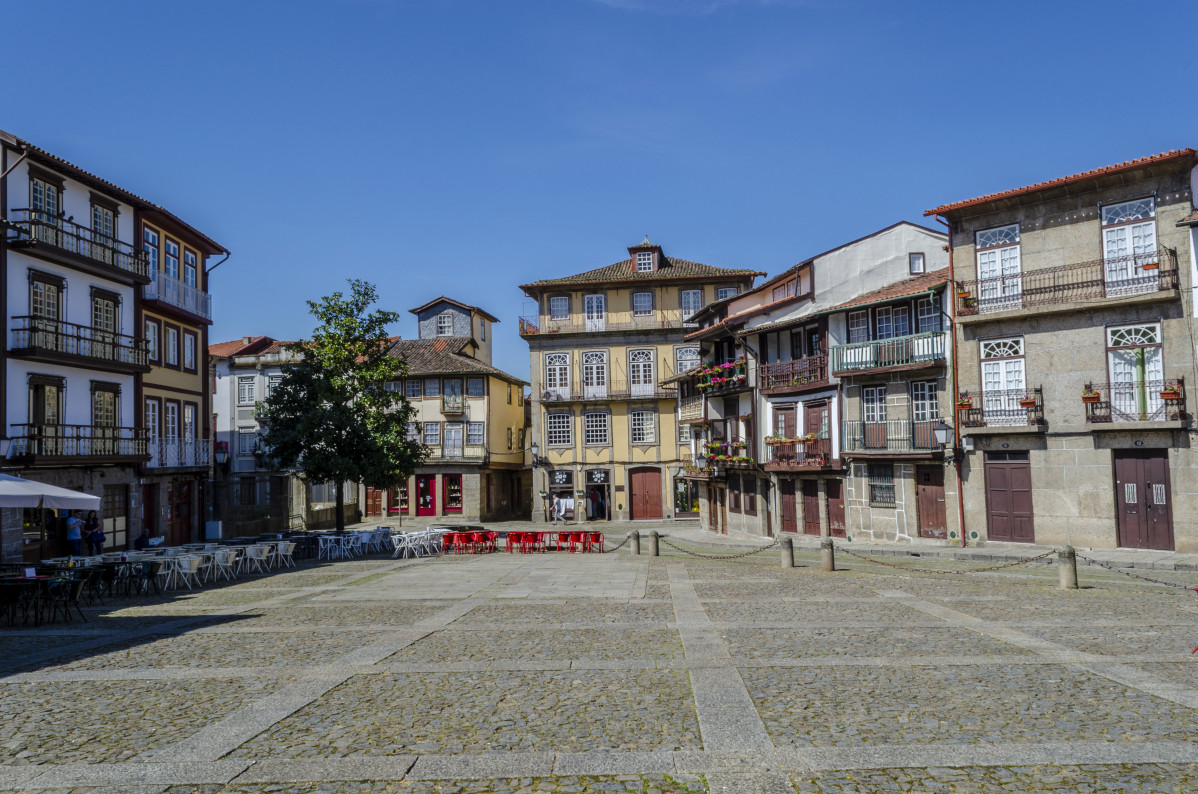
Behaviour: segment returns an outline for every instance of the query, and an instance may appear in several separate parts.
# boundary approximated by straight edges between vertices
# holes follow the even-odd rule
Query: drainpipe
[[[938,214],[934,215],[938,222],[945,226],[948,234],[948,244],[950,283],[946,291],[946,296],[951,298],[950,325],[952,333],[952,358],[951,373],[952,377],[951,396],[954,420],[953,427],[953,451],[960,533],[960,546],[966,547],[966,538],[965,515],[963,503],[961,461],[956,452],[960,447],[960,419],[957,407],[958,385],[958,348],[955,330],[955,298],[956,284],[952,240],[952,233],[950,224]]]
[[[218,267],[226,262],[231,256],[230,252],[225,251],[225,257],[211,267],[206,269],[205,273],[207,274],[210,273]]]

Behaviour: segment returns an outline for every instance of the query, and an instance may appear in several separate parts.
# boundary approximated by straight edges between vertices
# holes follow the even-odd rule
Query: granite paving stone
[[[493,659],[516,660],[575,660],[672,659],[682,655],[682,645],[676,630],[627,629],[618,631],[597,629],[553,630],[466,631],[446,629],[424,638],[398,652],[386,661],[400,663],[423,661],[476,661]]]
[[[963,653],[974,655],[993,654],[1031,655],[1030,651],[960,628],[908,628],[900,626],[880,628],[834,627],[805,629],[735,629],[723,631],[721,635],[732,656],[747,658],[814,657],[833,656],[863,657],[874,656],[938,656]]]

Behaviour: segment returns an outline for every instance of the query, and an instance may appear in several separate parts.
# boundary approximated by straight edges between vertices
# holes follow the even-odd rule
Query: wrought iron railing
[[[147,433],[142,428],[55,424],[13,424],[13,437],[9,453],[11,459],[47,457],[53,458],[112,457],[148,458]]]
[[[144,286],[143,297],[148,300],[159,300],[205,319],[211,319],[211,296],[206,292],[177,278],[171,277],[152,268],[149,272],[151,283]]]
[[[440,411],[444,414],[461,414],[465,412],[466,408],[466,401],[464,396],[459,394],[455,395],[443,394],[441,397],[441,406]]]
[[[828,380],[828,358],[826,354],[816,355],[784,362],[763,364],[758,368],[760,388],[764,391],[773,393],[822,385],[826,385]]]
[[[927,332],[902,337],[832,346],[830,350],[833,373],[850,373],[895,367],[937,363],[945,361],[946,335],[942,332]]]
[[[1175,380],[1162,380],[1110,383],[1087,383],[1082,395],[1086,419],[1090,423],[1100,423],[1142,421],[1167,421],[1180,420],[1186,418],[1186,398],[1184,378],[1180,377]]]
[[[12,350],[45,351],[84,358],[140,367],[148,366],[148,344],[145,339],[58,320],[32,316],[18,316],[13,318],[17,326],[12,329]]]
[[[486,446],[479,444],[443,444],[439,445],[426,445],[427,455],[424,462],[483,462],[487,459]]]
[[[843,423],[842,440],[842,449],[845,453],[896,452],[932,452],[941,450],[941,445],[936,442],[934,429],[942,420],[938,418],[917,421],[906,419],[872,422],[857,420],[847,420]]]
[[[597,378],[591,384],[574,382],[569,387],[545,387],[538,396],[543,403],[560,402],[599,402],[613,400],[648,399],[676,399],[678,393],[676,388],[663,386],[653,378],[646,378],[644,382],[632,382],[626,378],[610,379],[605,378],[601,380]]]
[[[1026,426],[1042,426],[1044,422],[1042,387],[1038,386],[1030,389],[967,391],[960,392],[957,403],[957,411],[962,427]]]
[[[957,285],[957,315],[965,316],[1052,304],[1068,303],[1134,295],[1178,289],[1179,277],[1176,251],[1163,247],[1153,252],[1101,259],[1070,265],[1022,271],[1018,273],[962,281]]]
[[[521,336],[531,336],[549,334],[582,333],[597,333],[611,331],[651,330],[660,329],[680,329],[684,327],[684,314],[679,310],[663,310],[655,309],[649,314],[639,315],[632,312],[615,312],[600,318],[588,318],[581,314],[571,314],[565,317],[555,318],[547,316],[520,316],[519,321],[519,331]]]
[[[150,439],[148,443],[149,460],[145,465],[150,468],[209,466],[211,445],[207,439]]]
[[[811,437],[794,438],[779,442],[767,437],[767,455],[764,465],[768,468],[778,469],[801,468],[822,468],[831,465],[832,443],[831,438]]]
[[[14,246],[31,245],[45,245],[143,277],[147,276],[148,260],[145,252],[131,245],[93,231],[91,228],[35,210],[26,208],[11,210],[9,221],[22,230],[17,237],[8,239]]]

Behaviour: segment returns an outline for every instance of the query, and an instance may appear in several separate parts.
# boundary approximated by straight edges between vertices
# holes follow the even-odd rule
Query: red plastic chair
[[[585,533],[584,546],[583,550],[592,552],[596,551],[600,552],[604,552],[604,534],[601,532],[589,532]]]
[[[508,553],[512,553],[514,549],[518,549],[520,545],[523,532],[517,532],[509,531],[506,536],[506,550]]]
[[[527,532],[522,534],[522,538],[521,551],[525,553],[546,551],[546,545],[545,536],[543,532]]]

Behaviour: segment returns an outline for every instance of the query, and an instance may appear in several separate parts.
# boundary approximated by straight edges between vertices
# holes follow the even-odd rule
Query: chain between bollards
[[[1076,551],[1070,544],[1057,552],[1058,559],[1059,589],[1078,589],[1078,582],[1076,562],[1077,558]]]

